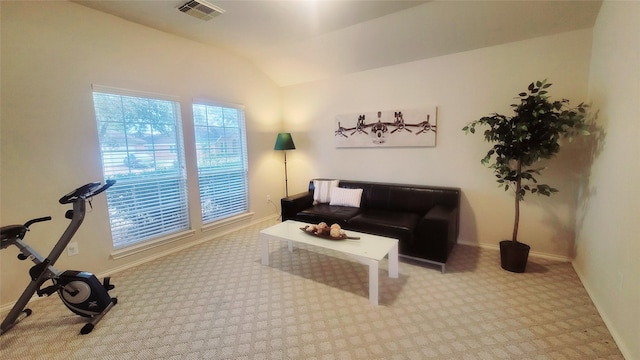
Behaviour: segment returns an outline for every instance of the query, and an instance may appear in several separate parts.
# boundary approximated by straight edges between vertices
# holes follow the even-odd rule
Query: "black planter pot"
[[[505,240],[500,242],[501,267],[506,270],[517,273],[524,273],[527,264],[529,251],[530,251],[530,246],[519,242],[514,242],[510,240]]]

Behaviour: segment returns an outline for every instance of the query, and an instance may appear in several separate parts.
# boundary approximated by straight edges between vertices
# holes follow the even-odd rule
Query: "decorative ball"
[[[330,230],[330,236],[336,238],[340,237],[342,234],[341,230],[339,226],[337,227],[333,227],[332,225],[332,228]]]

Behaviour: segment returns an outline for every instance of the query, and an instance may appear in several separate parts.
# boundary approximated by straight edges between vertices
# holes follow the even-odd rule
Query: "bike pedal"
[[[37,295],[40,297],[45,296],[43,295],[49,296],[56,292],[61,287],[58,285],[52,285],[45,288],[37,290]]]
[[[103,287],[108,291],[109,291],[115,288],[115,285],[110,284],[110,277],[105,277],[103,280]]]

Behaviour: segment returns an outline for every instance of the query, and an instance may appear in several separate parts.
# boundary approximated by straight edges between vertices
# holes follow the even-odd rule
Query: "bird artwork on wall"
[[[336,115],[335,144],[337,148],[360,147],[434,147],[436,143],[436,117],[437,107],[426,109],[419,109],[383,111],[355,114]]]

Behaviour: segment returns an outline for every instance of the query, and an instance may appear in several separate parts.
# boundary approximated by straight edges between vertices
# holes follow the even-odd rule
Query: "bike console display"
[[[69,193],[60,198],[59,203],[64,204],[71,203],[79,199],[86,199],[92,197],[101,193],[113,185],[117,181],[113,180],[107,180],[102,187],[100,182],[95,182],[89,183],[80,187]]]

